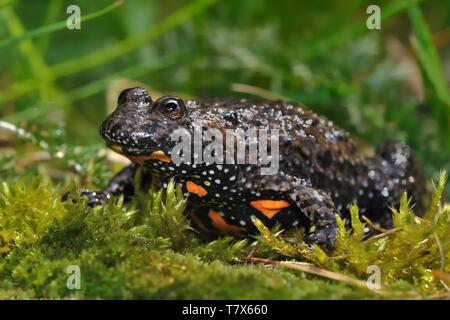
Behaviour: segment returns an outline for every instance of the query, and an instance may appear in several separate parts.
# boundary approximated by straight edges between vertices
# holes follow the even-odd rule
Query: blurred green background
[[[450,169],[450,97],[448,84],[450,76],[450,1],[366,1],[358,0],[330,1],[200,0],[194,1],[100,0],[96,1],[76,0],[0,0],[0,176],[35,173],[43,162],[57,164],[61,169],[68,165],[76,172],[83,172],[87,161],[102,145],[98,132],[98,126],[109,110],[120,89],[140,83],[147,86],[153,94],[173,93],[183,97],[254,96],[295,100],[328,117],[355,135],[362,146],[374,146],[387,139],[407,140],[430,176],[435,176],[440,169]],[[77,3],[86,21],[81,22],[81,30],[67,30],[66,25],[66,7]],[[366,9],[372,3],[381,7],[381,30],[368,30]],[[48,152],[50,156],[23,161],[30,153],[39,155],[39,149]],[[65,177],[64,172],[54,177]]]

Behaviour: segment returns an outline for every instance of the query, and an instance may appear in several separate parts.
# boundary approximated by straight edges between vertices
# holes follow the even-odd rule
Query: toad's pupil
[[[175,111],[178,107],[178,106],[177,102],[173,101],[170,101],[165,104],[165,109],[166,107],[167,111],[171,112]]]

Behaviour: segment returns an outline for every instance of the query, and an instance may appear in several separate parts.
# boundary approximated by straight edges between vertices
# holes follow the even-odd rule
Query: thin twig
[[[234,83],[231,86],[231,90],[237,92],[250,94],[267,99],[274,100],[289,100],[289,98],[280,94],[264,89],[259,87],[246,84]]]
[[[248,260],[258,263],[262,263],[269,264],[275,266],[280,266],[285,268],[292,269],[315,275],[356,286],[361,288],[366,289],[375,294],[383,296],[387,296],[388,295],[393,297],[399,294],[401,295],[401,298],[416,299],[422,299],[423,297],[418,293],[413,291],[397,293],[395,292],[388,292],[385,288],[381,289],[372,289],[368,287],[366,282],[361,280],[357,279],[338,273],[317,267],[315,265],[308,263],[295,262],[287,261],[278,261],[269,259],[259,258],[249,258]]]
[[[378,240],[385,237],[389,236],[402,230],[402,227],[397,227],[399,228],[394,228],[389,230],[385,232],[374,236],[370,238],[365,240],[364,242],[370,242]]]
[[[294,262],[286,261],[277,261],[268,259],[258,258],[249,258],[250,261],[258,262],[267,264],[276,265],[287,268],[292,269],[319,276],[353,285],[362,288],[368,289],[373,292],[377,294],[385,294],[385,291],[375,290],[369,289],[366,282],[361,280],[357,279],[338,273],[321,268],[309,263]]]
[[[373,223],[370,219],[363,215],[362,217],[365,222],[371,227],[375,230],[381,233],[384,233],[388,231],[388,229],[383,228]]]
[[[433,235],[435,239],[440,255],[440,273],[445,274],[444,270],[445,266],[445,257],[443,249],[440,241],[439,238],[435,232]],[[443,279],[439,279],[444,288],[448,291],[450,291],[449,287],[447,285]],[[447,281],[450,280],[450,275],[447,277]]]
[[[253,258],[256,253],[258,249],[258,245],[254,245],[248,254],[244,259],[244,260],[248,262],[249,260],[250,262],[252,258]]]

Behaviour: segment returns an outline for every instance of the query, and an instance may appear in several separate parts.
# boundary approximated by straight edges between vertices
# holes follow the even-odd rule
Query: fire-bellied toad
[[[102,192],[85,191],[90,206],[105,203],[112,196],[122,194],[133,195],[133,177],[138,165],[142,165],[145,179],[159,180],[165,186],[168,179],[172,177],[189,193],[187,210],[198,229],[241,235],[253,234],[257,231],[252,222],[252,217],[256,217],[270,228],[277,223],[284,229],[306,226],[306,240],[333,249],[336,236],[337,226],[335,215],[340,214],[345,218],[352,203],[357,204],[361,213],[377,224],[385,228],[391,227],[392,223],[390,207],[398,206],[402,192],[407,191],[417,203],[423,191],[422,176],[415,165],[407,145],[403,143],[386,143],[379,147],[375,156],[367,157],[358,153],[354,143],[347,132],[337,127],[330,121],[294,103],[278,101],[238,99],[184,100],[169,95],[153,101],[144,88],[129,88],[119,95],[117,108],[101,125],[100,134],[111,149],[129,158],[133,163],[117,174]],[[202,120],[202,129],[215,128],[222,132],[226,129],[279,129],[279,171],[273,175],[261,175],[258,164],[200,163],[191,162],[176,164],[172,161],[171,154],[176,142],[170,138],[175,129],[183,128],[193,134],[194,122]]]

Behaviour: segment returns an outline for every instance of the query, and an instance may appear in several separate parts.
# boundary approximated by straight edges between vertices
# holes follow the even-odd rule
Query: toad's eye
[[[175,120],[180,118],[184,116],[186,112],[186,107],[184,103],[181,99],[174,97],[169,96],[161,98],[159,100],[155,102],[156,105],[159,112],[163,115],[172,120]]]

